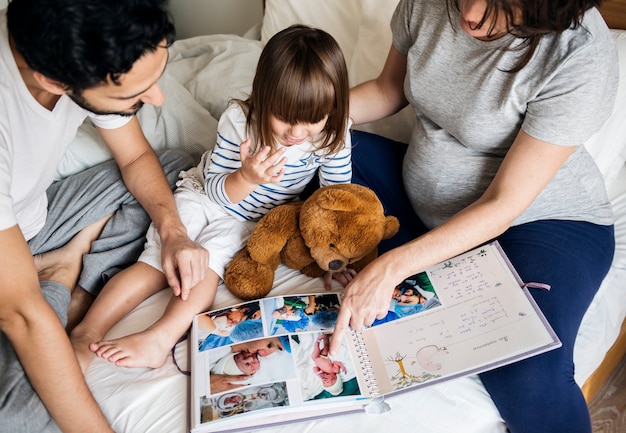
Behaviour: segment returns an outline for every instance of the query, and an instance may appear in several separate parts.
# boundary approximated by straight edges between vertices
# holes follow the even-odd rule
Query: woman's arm
[[[357,330],[372,323],[375,318],[384,318],[394,286],[405,278],[444,260],[462,253],[503,233],[530,205],[575,150],[575,146],[560,146],[538,140],[520,131],[491,184],[479,199],[439,226],[410,242],[383,254],[361,271],[346,287],[331,346],[331,353],[338,348],[345,329],[349,326]]]
[[[395,47],[391,46],[383,69],[377,78],[360,84],[350,90],[350,117],[356,125],[374,121],[392,115],[404,108],[408,103],[404,94],[404,82],[407,66],[407,56],[400,53]]]

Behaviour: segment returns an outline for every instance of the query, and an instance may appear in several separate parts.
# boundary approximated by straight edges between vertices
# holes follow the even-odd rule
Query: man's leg
[[[148,215],[130,193],[123,182],[119,169],[114,161],[108,161],[55,183],[48,189],[49,211],[47,223],[37,236],[29,241],[31,252],[35,255],[58,250],[63,251],[58,257],[64,256],[74,236],[87,227],[91,230],[105,218],[112,214],[97,240],[91,244],[89,253],[82,254],[82,271],[77,287],[72,293],[72,300],[69,307],[68,330],[78,322],[106,281],[117,272],[135,262],[142,250],[145,240],[144,236],[150,222]],[[179,172],[190,167],[194,163],[187,153],[177,150],[168,150],[158,154],[170,185],[174,186]]]

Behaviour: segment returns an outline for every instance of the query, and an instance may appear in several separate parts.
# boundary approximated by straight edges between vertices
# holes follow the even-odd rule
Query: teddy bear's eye
[[[331,248],[335,248],[335,244],[334,243],[330,243],[329,246]]]

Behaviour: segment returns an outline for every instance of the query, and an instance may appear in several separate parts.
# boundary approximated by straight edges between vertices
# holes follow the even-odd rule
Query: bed
[[[160,82],[168,100],[162,108],[144,107],[139,116],[143,129],[155,148],[177,147],[184,148],[197,157],[214,144],[217,121],[229,98],[243,96],[251,83],[255,65],[264,42],[278,30],[294,22],[302,22],[323,28],[335,36],[346,55],[352,85],[375,76],[382,66],[391,38],[388,22],[397,0],[266,0],[263,21],[243,36],[227,35],[205,35],[177,41],[171,46],[169,65]],[[614,262],[584,319],[575,347],[576,379],[590,400],[626,352],[626,181],[626,29],[626,10],[626,0],[605,1],[602,11],[618,44],[620,61],[620,88],[613,115],[601,131],[586,144],[604,175],[616,218],[616,249]],[[362,412],[269,427],[259,427],[258,431],[292,432],[363,431],[408,432],[506,432],[506,426],[477,376],[464,378],[387,398],[392,410],[379,416]],[[188,361],[187,342],[177,345],[166,365],[158,369],[123,369],[96,358],[85,373],[88,384],[114,429],[119,432],[183,432],[187,430],[189,379],[176,368],[185,369]],[[84,124],[58,171],[58,176],[62,177],[110,157],[90,124]],[[144,329],[161,315],[170,293],[167,289],[151,297],[130,313],[108,333],[107,338],[114,338]],[[323,291],[321,282],[280,266],[272,295]],[[412,120],[410,113],[404,111],[389,119],[362,128],[406,142]],[[239,302],[221,285],[214,305],[215,309]]]

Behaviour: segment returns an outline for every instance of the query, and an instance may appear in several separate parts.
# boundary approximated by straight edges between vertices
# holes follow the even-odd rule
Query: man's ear
[[[56,80],[51,79],[39,72],[34,72],[33,76],[42,88],[50,93],[57,95],[61,95],[65,94],[68,89],[66,85]]]

